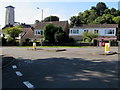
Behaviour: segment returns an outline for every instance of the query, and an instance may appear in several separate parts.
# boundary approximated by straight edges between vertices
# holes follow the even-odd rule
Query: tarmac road
[[[18,67],[14,69],[13,70],[12,65],[4,69],[3,70],[3,88],[27,88],[31,87],[38,88],[118,88],[118,54],[106,56],[104,55],[98,55],[97,53],[105,50],[104,49],[104,48],[93,47],[87,48],[67,48],[67,51],[56,52],[52,51],[47,51],[44,47],[43,50],[31,51],[33,50],[27,50],[27,48],[9,47],[3,47],[3,54],[12,55],[18,60],[12,64],[17,66]],[[112,47],[111,50],[117,52],[119,48],[115,47]],[[22,73],[22,76],[17,76],[15,72],[18,71]],[[26,84],[22,83],[26,81],[30,82],[28,86]],[[50,50],[52,48],[46,48]],[[56,48],[59,49],[61,48]]]

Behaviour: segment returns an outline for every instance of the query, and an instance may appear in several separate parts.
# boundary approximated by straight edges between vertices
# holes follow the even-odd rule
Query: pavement
[[[42,50],[35,50],[37,51],[32,50],[28,50],[28,48],[8,47],[3,47],[3,51],[2,54],[6,54],[14,57],[17,61],[7,67],[3,69],[2,74],[3,72],[3,88],[27,88],[31,87],[38,88],[118,88],[118,58],[119,54],[110,55],[108,56],[95,54],[98,52],[104,52],[104,48],[103,47],[99,47],[79,48],[63,48],[62,49],[66,49],[66,51],[56,52],[52,52],[47,50],[52,48],[42,48]],[[119,52],[117,47],[113,47],[112,46],[111,51],[115,52]],[[22,73],[22,76],[16,75],[16,71],[17,73],[18,71]],[[28,86],[23,83],[23,82],[27,82],[28,80],[29,84]],[[13,65],[16,65],[17,68],[13,68]],[[54,48],[55,50],[57,49],[61,49],[61,48]]]

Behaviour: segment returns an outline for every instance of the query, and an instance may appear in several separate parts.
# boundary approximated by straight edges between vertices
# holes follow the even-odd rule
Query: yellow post
[[[33,43],[33,49],[36,49],[36,43]]]
[[[109,43],[105,43],[105,53],[110,53],[110,44]]]

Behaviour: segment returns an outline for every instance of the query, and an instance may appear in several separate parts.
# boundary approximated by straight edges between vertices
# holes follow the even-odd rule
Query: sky
[[[87,0],[83,2],[83,0],[79,1],[81,0],[75,0],[73,1],[69,0],[65,2],[65,0],[57,0],[57,2],[53,0],[53,1],[50,2],[50,0],[47,1],[47,0],[41,2],[40,0],[39,1],[37,0],[15,0],[17,1],[13,0],[6,0],[1,2],[0,3],[0,24],[1,28],[5,26],[5,16],[6,8],[4,7],[11,5],[15,7],[15,22],[17,22],[29,24],[34,24],[35,22],[35,20],[41,20],[42,18],[42,8],[43,10],[43,18],[47,17],[51,15],[54,15],[59,17],[60,19],[60,21],[67,20],[69,21],[70,17],[73,16],[77,15],[80,12],[84,12],[82,11],[88,10],[92,7],[90,6],[94,6],[99,2],[96,0],[93,2],[90,1],[92,0]],[[114,0],[114,3],[113,0],[101,0],[101,1],[106,3],[106,5],[110,8],[114,8],[118,9],[118,0]],[[36,8],[39,7],[39,9]]]

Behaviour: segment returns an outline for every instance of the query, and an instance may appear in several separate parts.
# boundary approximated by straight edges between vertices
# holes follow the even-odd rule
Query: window
[[[43,35],[43,31],[41,31],[41,35]]]
[[[79,30],[77,30],[77,34],[79,34]]]
[[[73,30],[73,34],[76,34],[76,30]]]
[[[72,35],[72,31],[71,29],[71,33]]]
[[[105,34],[114,34],[114,30],[105,30]]]
[[[71,34],[79,34],[79,30],[71,30]]]
[[[98,30],[94,30],[95,35],[97,33],[98,35]]]
[[[88,30],[84,30],[84,32],[88,33]]]
[[[35,35],[42,35],[43,32],[40,30],[35,30]]]

